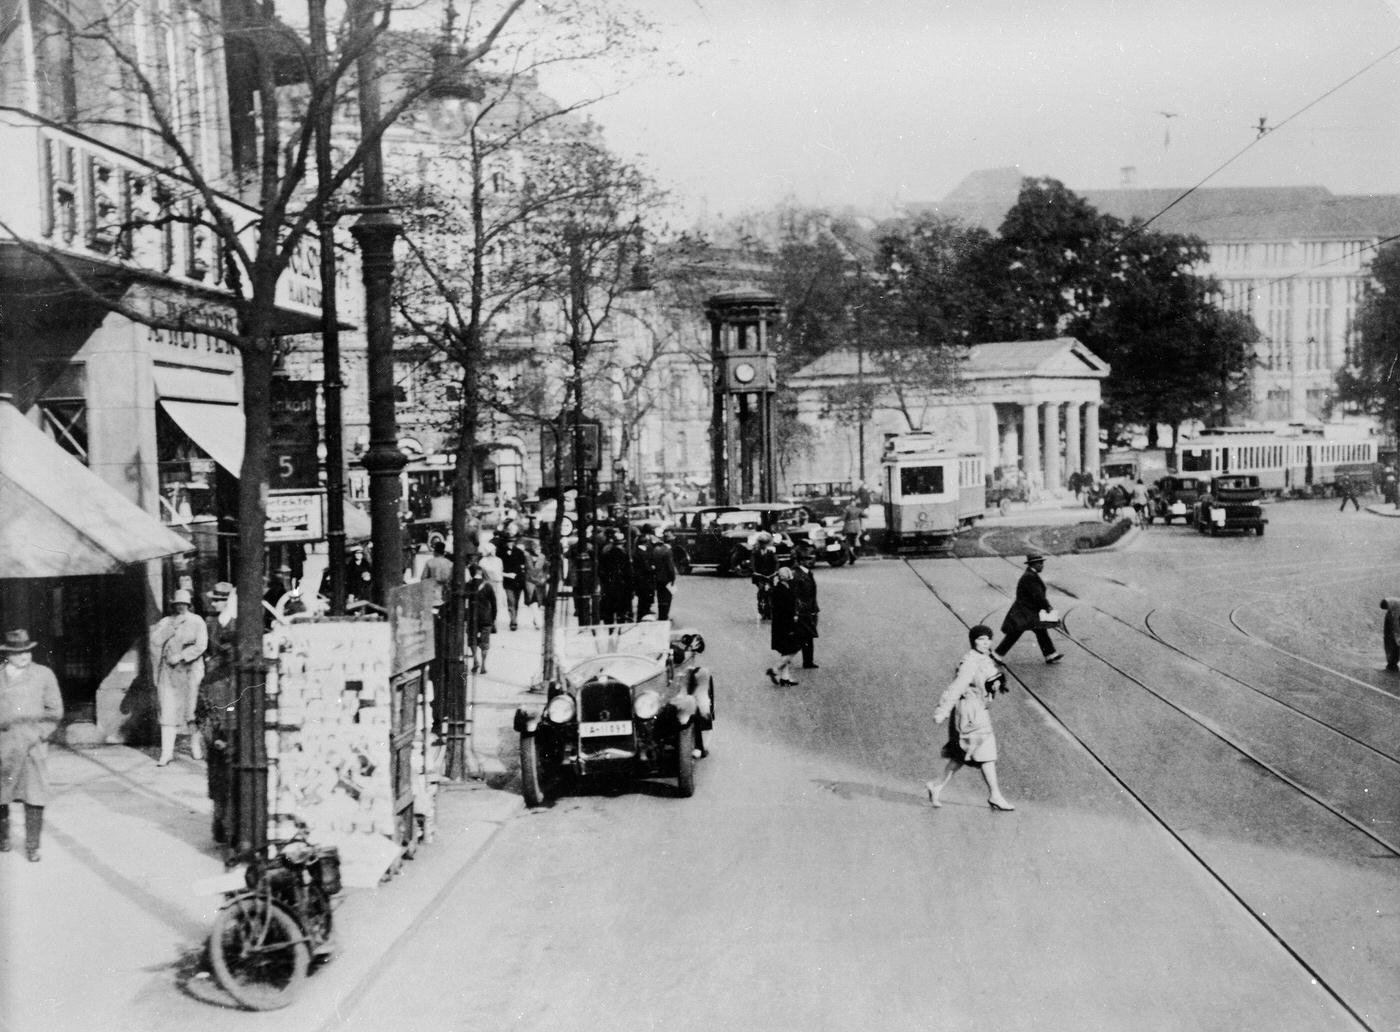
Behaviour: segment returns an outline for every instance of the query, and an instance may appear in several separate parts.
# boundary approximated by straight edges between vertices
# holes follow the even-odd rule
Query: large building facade
[[[254,226],[259,212],[240,197],[246,181],[236,173],[229,82],[238,65],[224,47],[219,12],[196,3],[137,2],[107,12],[95,1],[58,8],[36,2],[15,4],[0,40],[0,147],[7,179],[0,214],[0,393],[69,460],[85,468],[94,496],[111,491],[132,505],[126,523],[155,522],[180,539],[162,558],[144,558],[92,574],[10,576],[0,582],[0,615],[5,627],[27,626],[58,675],[70,721],[95,726],[98,738],[141,739],[152,730],[154,703],[146,633],[179,587],[198,597],[232,573],[230,549],[243,444],[242,361],[232,342],[195,329],[155,329],[142,318],[196,317],[200,324],[235,328],[234,284],[205,214],[211,202],[240,226]],[[316,237],[305,237],[277,289],[275,329],[290,336],[320,329],[321,299]],[[82,525],[87,508],[75,502],[53,516],[97,535],[104,527]],[[179,171],[185,162],[198,169],[198,182]]]
[[[1209,262],[1197,271],[1221,282],[1223,306],[1250,315],[1262,335],[1252,389],[1253,407],[1249,417],[1261,423],[1319,422],[1333,410],[1334,377],[1349,361],[1354,321],[1376,246],[1400,234],[1400,195],[1338,196],[1320,186],[1271,188],[1219,188],[1206,186],[1195,190],[1126,188],[1075,190],[1099,211],[1122,219],[1152,220],[1153,230],[1198,236],[1208,245]],[[938,203],[909,205],[910,212],[932,212],[995,230],[1016,201],[1023,175],[1017,168],[975,172]]]

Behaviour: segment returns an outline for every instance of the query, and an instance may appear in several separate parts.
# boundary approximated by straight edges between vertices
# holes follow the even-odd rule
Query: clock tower
[[[711,425],[712,470],[712,493],[716,504],[737,504],[750,501],[774,501],[776,497],[776,470],[774,460],[774,403],[777,387],[776,357],[771,350],[772,325],[782,312],[779,298],[753,288],[741,288],[717,294],[706,303],[705,312],[711,327],[711,353],[713,364],[713,409]]]

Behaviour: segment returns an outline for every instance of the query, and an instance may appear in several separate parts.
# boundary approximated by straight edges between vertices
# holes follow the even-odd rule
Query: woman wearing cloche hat
[[[152,633],[152,665],[155,672],[161,734],[161,753],[156,765],[165,766],[173,760],[177,734],[189,733],[191,754],[196,759],[203,759],[202,743],[194,723],[199,688],[204,675],[204,656],[208,646],[208,636],[205,622],[191,611],[192,595],[187,589],[177,589],[172,598],[173,613],[159,621]]]
[[[50,795],[47,772],[47,742],[62,718],[63,706],[56,678],[50,669],[32,662],[32,653],[36,645],[25,630],[11,630],[5,634],[0,649],[5,664],[0,672],[0,851],[10,850],[9,819],[12,801],[22,801],[25,809],[26,855],[31,862],[38,862],[44,808]]]

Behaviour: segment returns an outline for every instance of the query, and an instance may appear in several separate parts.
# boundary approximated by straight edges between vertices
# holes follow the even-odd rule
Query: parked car
[[[707,754],[702,734],[712,729],[715,718],[715,692],[712,674],[694,659],[706,648],[702,635],[695,630],[673,630],[669,621],[654,621],[612,628],[612,633],[595,637],[589,627],[563,642],[563,679],[550,686],[543,706],[518,708],[513,725],[519,734],[522,793],[527,806],[541,807],[566,783],[606,778],[675,778],[677,795],[688,798],[695,792],[695,761]]]
[[[1202,478],[1197,477],[1169,475],[1158,479],[1155,485],[1156,493],[1153,503],[1155,517],[1169,524],[1176,518],[1187,524],[1194,522],[1196,505],[1207,485]]]
[[[1196,505],[1195,520],[1198,531],[1215,536],[1224,531],[1238,530],[1247,533],[1251,530],[1261,536],[1268,521],[1263,517],[1262,501],[1264,494],[1257,475],[1236,475],[1215,476],[1211,481],[1209,492],[1201,496]]]

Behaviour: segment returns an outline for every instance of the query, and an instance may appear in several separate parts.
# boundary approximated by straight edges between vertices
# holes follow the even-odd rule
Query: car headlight
[[[573,720],[576,711],[576,707],[573,699],[570,695],[561,693],[553,697],[546,706],[545,716],[551,723],[566,724]]]
[[[634,717],[643,721],[655,717],[661,706],[661,699],[658,693],[651,691],[645,691],[638,694],[635,698],[633,704]]]

